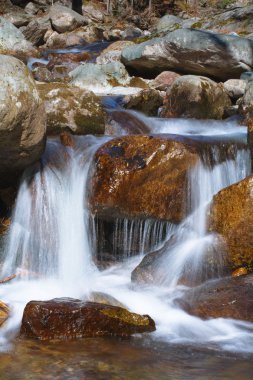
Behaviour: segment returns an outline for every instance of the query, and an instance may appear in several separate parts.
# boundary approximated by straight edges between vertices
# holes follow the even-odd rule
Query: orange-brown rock
[[[8,318],[10,313],[10,309],[9,308],[6,304],[1,301],[0,302],[0,325],[1,327]]]
[[[248,272],[247,268],[243,267],[239,268],[233,271],[232,273],[232,277],[238,277],[243,275],[247,275],[248,273]]]
[[[183,300],[179,300],[179,302],[184,309],[191,314],[204,319],[213,318],[233,318],[253,322],[253,275],[246,275],[248,276],[232,277],[211,281],[187,292],[186,293]]]
[[[253,196],[253,176],[250,176],[245,179],[220,191],[214,198],[210,210],[210,230],[216,232],[222,236],[226,243],[228,251],[228,255],[232,264],[233,268],[237,268],[245,266],[251,268],[253,264]]]
[[[155,330],[155,322],[147,315],[141,315],[132,313],[121,307],[92,302],[85,302],[80,300],[69,298],[61,298],[48,301],[32,301],[27,304],[24,311],[21,328],[21,336],[43,340],[62,339],[70,339],[91,337],[114,336],[129,336],[136,333],[151,332]]]
[[[112,140],[100,147],[95,156],[95,165],[89,194],[91,207],[93,213],[108,219],[115,217],[135,217],[144,218],[151,217],[178,222],[182,220],[186,214],[185,202],[188,170],[196,164],[198,157],[193,147],[165,138],[139,135],[137,136],[126,136]]]

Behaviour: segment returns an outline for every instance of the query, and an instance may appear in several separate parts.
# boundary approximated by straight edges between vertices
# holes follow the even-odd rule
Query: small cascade
[[[121,261],[136,255],[143,255],[161,246],[173,233],[175,227],[172,223],[151,219],[124,219],[116,218],[115,220],[110,222],[99,219],[94,219],[94,234],[98,237],[97,242],[97,248],[96,248],[98,259],[103,260],[110,259],[114,261]]]
[[[209,167],[202,161],[192,170],[189,173],[188,200],[189,216],[179,226],[172,239],[165,246],[164,251],[158,264],[158,269],[162,268],[160,279],[160,283],[173,287],[181,283],[188,285],[195,285],[212,278],[221,277],[226,269],[226,262],[224,262],[222,251],[215,235],[208,232],[208,208],[214,195],[222,189],[245,178],[251,171],[251,165],[250,152],[246,149],[237,150],[235,145],[230,158],[222,162],[220,157],[221,153],[217,147],[212,147],[212,160],[215,164]],[[206,158],[206,162],[210,161]]]
[[[19,192],[13,222],[7,238],[5,253],[6,259],[2,271],[2,277],[18,272],[24,277],[31,278],[39,277],[60,279],[64,284],[82,283],[84,288],[89,282],[89,275],[96,270],[91,259],[90,237],[89,230],[89,215],[86,198],[86,183],[89,169],[93,154],[100,144],[107,140],[89,136],[75,140],[76,147],[67,147],[55,140],[49,140],[42,161],[25,172]]]

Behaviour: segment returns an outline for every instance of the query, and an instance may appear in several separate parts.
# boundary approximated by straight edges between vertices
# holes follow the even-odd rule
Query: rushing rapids
[[[0,299],[12,306],[12,316],[1,331],[1,348],[5,350],[10,339],[17,334],[25,304],[32,299],[44,300],[55,297],[76,297],[87,300],[91,291],[105,292],[123,302],[130,310],[140,313],[148,313],[156,322],[157,330],[153,335],[153,339],[174,343],[193,342],[215,347],[217,344],[226,349],[240,351],[252,351],[253,333],[252,325],[245,322],[221,319],[212,319],[204,321],[189,315],[175,305],[174,300],[181,297],[186,289],[179,281],[182,275],[195,277],[205,269],[205,254],[215,238],[206,231],[206,218],[208,205],[214,194],[221,189],[246,177],[250,171],[250,155],[245,147],[235,148],[227,160],[222,161],[218,147],[212,149],[213,163],[210,167],[201,161],[189,174],[188,206],[191,214],[178,226],[149,221],[140,221],[116,220],[112,241],[113,251],[116,255],[120,246],[125,244],[123,261],[104,270],[98,270],[95,264],[95,260],[99,229],[89,212],[86,193],[89,170],[93,155],[97,148],[109,139],[87,136],[74,139],[75,143],[73,147],[62,146],[57,140],[48,140],[46,151],[40,165],[36,165],[26,171],[20,187],[12,224],[5,245],[5,260],[2,270],[2,276],[7,276],[13,273],[19,274],[16,279],[0,288]],[[161,261],[164,276],[155,284],[144,287],[132,286],[131,281],[131,272],[142,259],[144,253],[164,244],[173,234],[174,245]],[[232,131],[226,125],[223,130],[224,137],[232,133],[239,135],[235,140],[245,135],[245,129],[232,126]],[[138,235],[138,255],[129,258]],[[214,277],[222,273],[222,259],[214,269]],[[178,134],[177,124],[175,130],[170,126],[170,133]],[[187,132],[192,128],[188,121]],[[149,244],[145,243],[149,234]],[[201,135],[202,127],[197,134]]]

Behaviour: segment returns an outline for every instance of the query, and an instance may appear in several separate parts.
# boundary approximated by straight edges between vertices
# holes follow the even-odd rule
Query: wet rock
[[[125,111],[116,111],[110,112],[107,118],[107,122],[105,128],[105,134],[110,136],[133,135],[140,135],[149,134],[150,130],[148,126],[139,118],[135,115]]]
[[[210,230],[220,234],[226,242],[228,252],[227,253],[233,268],[243,267],[245,266],[250,268],[253,267],[253,201],[252,197],[253,185],[253,177],[250,176],[245,179],[220,191],[218,194],[214,196],[210,211]]]
[[[24,311],[20,334],[24,337],[44,340],[61,339],[71,339],[91,337],[116,336],[122,337],[131,335],[136,333],[151,332],[155,330],[155,322],[147,315],[141,315],[130,312],[123,308],[115,306],[107,305],[101,303],[89,302],[68,298],[61,298],[48,301],[32,301],[27,304]]]
[[[248,272],[247,268],[243,267],[239,268],[233,271],[232,273],[232,277],[238,277],[243,275],[247,275],[248,273]]]
[[[123,50],[121,60],[129,69],[133,71],[149,77],[153,77],[163,71],[169,70],[173,70],[188,74],[205,75],[223,80],[239,78],[241,73],[253,69],[253,55],[252,57],[253,43],[251,40],[230,35],[217,34],[206,31],[190,29],[179,29],[168,34],[162,38],[155,38],[137,45],[129,47]]]
[[[0,54],[5,54],[17,56],[19,58],[24,59],[28,56],[37,56],[38,53],[31,43],[31,42],[27,41],[21,31],[9,22],[2,17],[0,17]]]
[[[46,126],[44,107],[41,101],[34,81],[25,65],[20,61],[13,57],[0,55],[0,61],[1,69],[0,73],[1,87],[1,94],[0,92],[1,108],[0,115],[1,119],[0,134],[0,185],[18,181],[18,177],[27,166],[39,159],[44,150]]]
[[[230,79],[223,84],[225,89],[230,97],[233,99],[237,99],[243,96],[245,92],[246,86],[246,82],[245,80],[237,79]]]
[[[122,101],[124,108],[129,109],[136,110],[141,112],[149,116],[157,116],[158,112],[158,109],[162,106],[163,102],[163,97],[159,91],[152,89],[146,89],[148,90],[143,90],[136,94],[130,95],[125,96]]]
[[[54,83],[49,83],[47,84],[38,84],[38,89],[41,97],[44,101],[45,105],[47,120],[47,135],[53,135],[58,134],[64,131],[70,131],[75,134],[103,134],[105,124],[104,120],[105,114],[98,98],[91,92],[83,90],[77,87],[66,84]]]
[[[231,107],[231,101],[222,84],[218,84],[210,79],[209,78],[190,75],[186,75],[176,79],[166,92],[166,101],[160,115],[166,117],[178,117],[202,119],[222,119],[224,116],[227,108]]]
[[[9,317],[10,313],[10,309],[9,308],[6,304],[1,301],[0,302],[0,326],[2,326]]]
[[[173,273],[171,268],[176,260],[177,256],[184,253],[183,252],[186,248],[185,243],[181,235],[178,236],[175,234],[158,250],[146,254],[138,266],[132,271],[131,276],[132,282],[141,285],[148,285],[153,284],[157,286],[160,285],[166,285],[170,286],[173,281],[174,283],[191,287],[196,286],[208,280],[226,275],[230,273],[228,263],[224,254],[224,248],[218,239],[214,240],[212,244],[203,247],[202,257],[200,261],[199,256],[194,263],[194,258],[183,265],[180,272],[177,267],[177,273]],[[199,253],[194,251],[191,253],[196,255]]]
[[[170,71],[165,71],[160,74],[153,80],[150,83],[150,87],[151,87],[160,91],[166,91],[168,87],[169,87],[173,84],[176,79],[180,77],[180,75],[174,72]]]
[[[120,61],[121,56],[121,52],[124,50],[122,49],[135,44],[131,41],[116,41],[110,45],[105,49],[102,52],[98,58],[97,56],[96,63],[99,64],[106,64],[110,62],[119,61]]]
[[[107,305],[120,307],[122,308],[126,308],[126,306],[124,305],[119,301],[115,298],[105,293],[101,292],[91,292],[89,295],[88,300],[91,302],[93,302]]]
[[[63,6],[61,5],[56,4],[51,7],[50,12],[50,19],[53,27],[58,33],[70,32],[76,29],[81,26],[89,24],[87,19],[71,9]]]
[[[193,148],[185,144],[163,138],[155,138],[151,136],[142,136],[126,136],[112,140],[100,147],[95,156],[95,166],[89,194],[92,212],[97,215],[108,219],[116,217],[143,218],[151,217],[178,222],[184,218],[186,213],[185,200],[188,170],[195,165],[198,160],[198,156]]]
[[[249,322],[253,322],[253,276],[248,274],[247,276],[233,277],[208,282],[201,286],[186,292],[183,302],[179,302],[187,312],[193,315],[204,319],[215,318],[230,318],[248,321]]]

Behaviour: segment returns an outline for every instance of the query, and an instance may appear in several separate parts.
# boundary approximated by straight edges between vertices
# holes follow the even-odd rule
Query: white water
[[[250,160],[247,151],[239,151],[234,159],[209,169],[200,164],[190,175],[191,203],[192,215],[178,228],[179,244],[174,247],[173,260],[164,262],[164,267],[170,267],[170,278],[161,285],[140,288],[132,284],[130,278],[131,272],[141,260],[135,257],[101,272],[96,269],[92,261],[92,239],[89,235],[89,228],[86,195],[86,180],[92,154],[103,141],[92,137],[86,137],[79,140],[76,150],[61,147],[57,142],[50,142],[43,163],[43,167],[34,172],[27,173],[20,189],[13,222],[6,247],[6,259],[2,275],[10,275],[19,268],[25,276],[0,287],[0,299],[12,306],[12,316],[1,331],[0,341],[3,351],[7,349],[11,338],[17,334],[25,304],[31,300],[42,300],[68,296],[87,299],[89,291],[102,291],[117,298],[134,312],[148,314],[156,321],[157,331],[151,335],[155,339],[176,343],[193,343],[213,347],[221,347],[228,350],[253,352],[253,325],[245,322],[221,319],[203,321],[189,315],[174,305],[174,301],[185,289],[181,286],[175,286],[185,265],[194,267],[196,263],[192,260],[197,246],[197,271],[201,265],[201,260],[206,255],[202,248],[213,239],[206,234],[205,221],[205,210],[213,194],[223,187],[244,178],[249,170]]]

